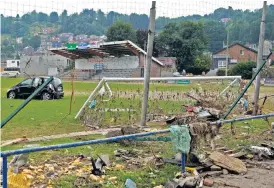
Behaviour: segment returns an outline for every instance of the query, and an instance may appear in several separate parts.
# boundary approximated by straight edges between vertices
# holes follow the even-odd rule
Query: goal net
[[[173,77],[151,78],[150,82],[147,121],[152,122],[160,122],[174,116],[185,116],[185,120],[191,121],[191,113],[189,113],[192,106],[201,106],[204,108],[209,108],[219,110],[221,113],[226,111],[229,106],[236,98],[240,90],[240,76],[225,76],[221,77]],[[86,126],[97,126],[99,127],[121,125],[119,126],[127,125],[140,124],[141,116],[144,82],[144,78],[103,78],[92,92],[75,117],[80,119]]]

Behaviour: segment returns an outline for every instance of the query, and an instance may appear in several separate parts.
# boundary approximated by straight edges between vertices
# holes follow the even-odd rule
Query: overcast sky
[[[53,11],[60,13],[65,9],[67,10],[69,14],[82,11],[82,9],[87,8],[102,9],[106,13],[111,11],[115,11],[128,14],[133,13],[142,13],[149,14],[149,9],[151,5],[151,0],[0,0],[0,10],[1,14],[14,16],[18,13],[20,16],[25,13],[35,10],[38,12],[42,12],[49,13]],[[226,8],[231,5],[233,9],[247,9],[252,10],[261,8],[263,4],[263,0],[156,0],[156,16],[164,16],[175,17],[196,14],[204,15],[212,12],[216,9],[220,7]],[[274,4],[274,0],[267,0],[268,4]]]

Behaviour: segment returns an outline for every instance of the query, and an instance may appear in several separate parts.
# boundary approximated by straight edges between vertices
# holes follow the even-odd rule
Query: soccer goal
[[[240,86],[241,76],[214,76],[210,77],[204,76],[199,77],[168,77],[150,78],[150,85],[147,120],[152,121],[159,121],[163,118],[184,113],[185,109],[188,105],[192,105],[197,102],[203,102],[205,106],[212,106],[216,108],[225,110],[235,99],[240,90]],[[85,125],[95,126],[110,125],[126,125],[139,124],[141,117],[142,102],[143,96],[144,78],[115,78],[105,77],[100,81],[96,87],[91,93],[74,118],[78,118],[83,121]]]

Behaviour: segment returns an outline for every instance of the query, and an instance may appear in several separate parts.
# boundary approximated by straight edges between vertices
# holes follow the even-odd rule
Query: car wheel
[[[46,92],[45,91],[42,95],[42,100],[50,100],[52,98],[50,93]]]
[[[15,99],[16,97],[16,93],[14,91],[10,91],[8,94],[8,98],[11,99]]]

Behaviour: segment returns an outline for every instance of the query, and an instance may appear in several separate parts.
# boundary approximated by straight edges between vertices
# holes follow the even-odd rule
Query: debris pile
[[[171,188],[196,187],[201,187],[205,186],[210,187],[214,186],[218,187],[222,186],[235,187],[240,188],[239,182],[235,183],[229,181],[229,178],[237,175],[243,178],[243,179],[250,178],[249,175],[245,175],[248,173],[248,168],[255,168],[253,167],[269,170],[274,170],[274,162],[270,160],[274,158],[274,147],[269,144],[261,144],[261,146],[251,146],[247,148],[242,148],[239,150],[229,150],[224,147],[220,147],[215,150],[219,151],[208,152],[199,155],[192,153],[189,154],[188,161],[186,161],[187,166],[189,166],[192,168],[186,167],[186,173],[178,172],[173,180],[169,180],[165,185],[158,186],[156,187]],[[181,165],[181,157],[179,152],[173,159],[164,159],[165,163],[169,163],[179,165]],[[265,160],[262,162],[257,160]]]

